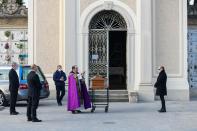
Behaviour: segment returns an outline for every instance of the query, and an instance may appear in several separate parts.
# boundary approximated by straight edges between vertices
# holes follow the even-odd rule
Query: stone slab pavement
[[[96,108],[96,111],[94,113],[90,113],[90,109],[80,114],[72,114],[66,111],[65,105],[60,107],[57,105],[55,100],[41,100],[40,105],[38,109],[38,118],[44,121],[41,123],[26,122],[26,105],[23,101],[18,103],[16,109],[20,114],[16,116],[9,116],[9,107],[1,108],[0,113],[0,131],[197,131],[197,101],[167,101],[167,113],[158,113],[157,111],[160,107],[160,102],[158,101],[150,103],[142,103],[144,102],[136,103],[110,103],[109,113],[104,113],[104,108]],[[66,104],[65,100],[63,104]]]

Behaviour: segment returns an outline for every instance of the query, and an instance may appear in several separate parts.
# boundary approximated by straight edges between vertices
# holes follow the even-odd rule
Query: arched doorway
[[[127,29],[127,25],[124,19],[118,12],[111,10],[105,10],[97,13],[91,20],[89,26],[89,78],[93,77],[94,75],[99,74],[107,78],[108,78],[108,82],[110,90],[126,90],[127,88],[126,80],[127,78],[126,74],[127,70],[126,53],[126,49]]]

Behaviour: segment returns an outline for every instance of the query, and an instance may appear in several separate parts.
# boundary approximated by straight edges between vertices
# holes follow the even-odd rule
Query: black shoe
[[[164,109],[160,109],[162,110],[158,110],[158,112],[163,113],[167,111]]]
[[[58,106],[62,106],[62,103],[60,102],[59,101]]]
[[[16,112],[11,112],[10,115],[18,115],[20,113]]]
[[[28,118],[27,121],[32,121],[32,118]]]
[[[83,113],[79,110],[77,110],[77,113]]]
[[[40,120],[36,118],[37,119],[32,119],[32,122],[42,122],[42,120]]]
[[[15,111],[14,113],[18,114],[20,113]]]
[[[74,111],[72,111],[72,114],[76,114],[76,112]]]

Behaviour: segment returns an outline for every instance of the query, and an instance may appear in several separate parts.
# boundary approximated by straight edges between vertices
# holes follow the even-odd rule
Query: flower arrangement
[[[17,43],[19,44],[15,43],[16,47],[20,50],[20,54],[18,55],[19,63],[22,64],[23,64],[25,59],[27,56],[28,55],[24,53],[25,44],[23,43]]]
[[[5,31],[4,34],[7,38],[9,38],[11,34],[11,32],[9,31]]]
[[[28,57],[27,54],[19,54],[18,59],[19,59],[19,63],[22,64],[26,63],[25,62],[25,59]]]
[[[22,43],[18,43],[20,44],[16,44],[17,48],[21,50],[24,49],[25,45]]]
[[[7,54],[5,57],[5,60],[9,63],[11,60],[11,56]]]
[[[9,48],[9,43],[6,43],[4,47],[7,51]]]
[[[4,34],[7,38],[7,42],[4,46],[4,47],[6,51],[6,53],[5,60],[8,65],[11,61],[11,55],[9,49],[10,51],[10,46],[9,42],[10,42],[11,31],[7,30],[9,31],[5,31]],[[5,3],[5,0],[3,0],[3,3]]]

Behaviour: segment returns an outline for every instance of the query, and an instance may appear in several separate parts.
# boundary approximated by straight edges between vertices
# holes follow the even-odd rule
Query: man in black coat
[[[167,77],[164,66],[162,66],[159,68],[160,72],[156,82],[154,86],[156,89],[156,95],[160,96],[160,101],[161,99],[162,108],[158,111],[161,112],[166,112],[166,109],[164,96],[167,95],[167,89],[166,87]]]
[[[62,102],[61,102],[65,94],[65,82],[67,78],[66,79],[66,74],[62,71],[62,67],[63,66],[59,65],[58,64],[57,69],[53,76],[53,79],[55,83],[56,87],[56,96],[57,102],[59,106],[62,106]]]
[[[38,68],[34,63],[31,67],[32,71],[28,74],[27,78],[28,88],[28,98],[27,115],[27,120],[29,121],[36,122],[40,122],[42,121],[37,118],[37,115],[36,111],[38,107],[40,94],[40,91],[42,87],[39,77],[36,73],[38,69]]]
[[[10,99],[10,115],[16,115],[20,113],[16,112],[15,108],[17,99],[19,84],[19,79],[16,71],[18,67],[17,63],[13,63],[12,66],[12,68],[9,72],[9,83]]]

